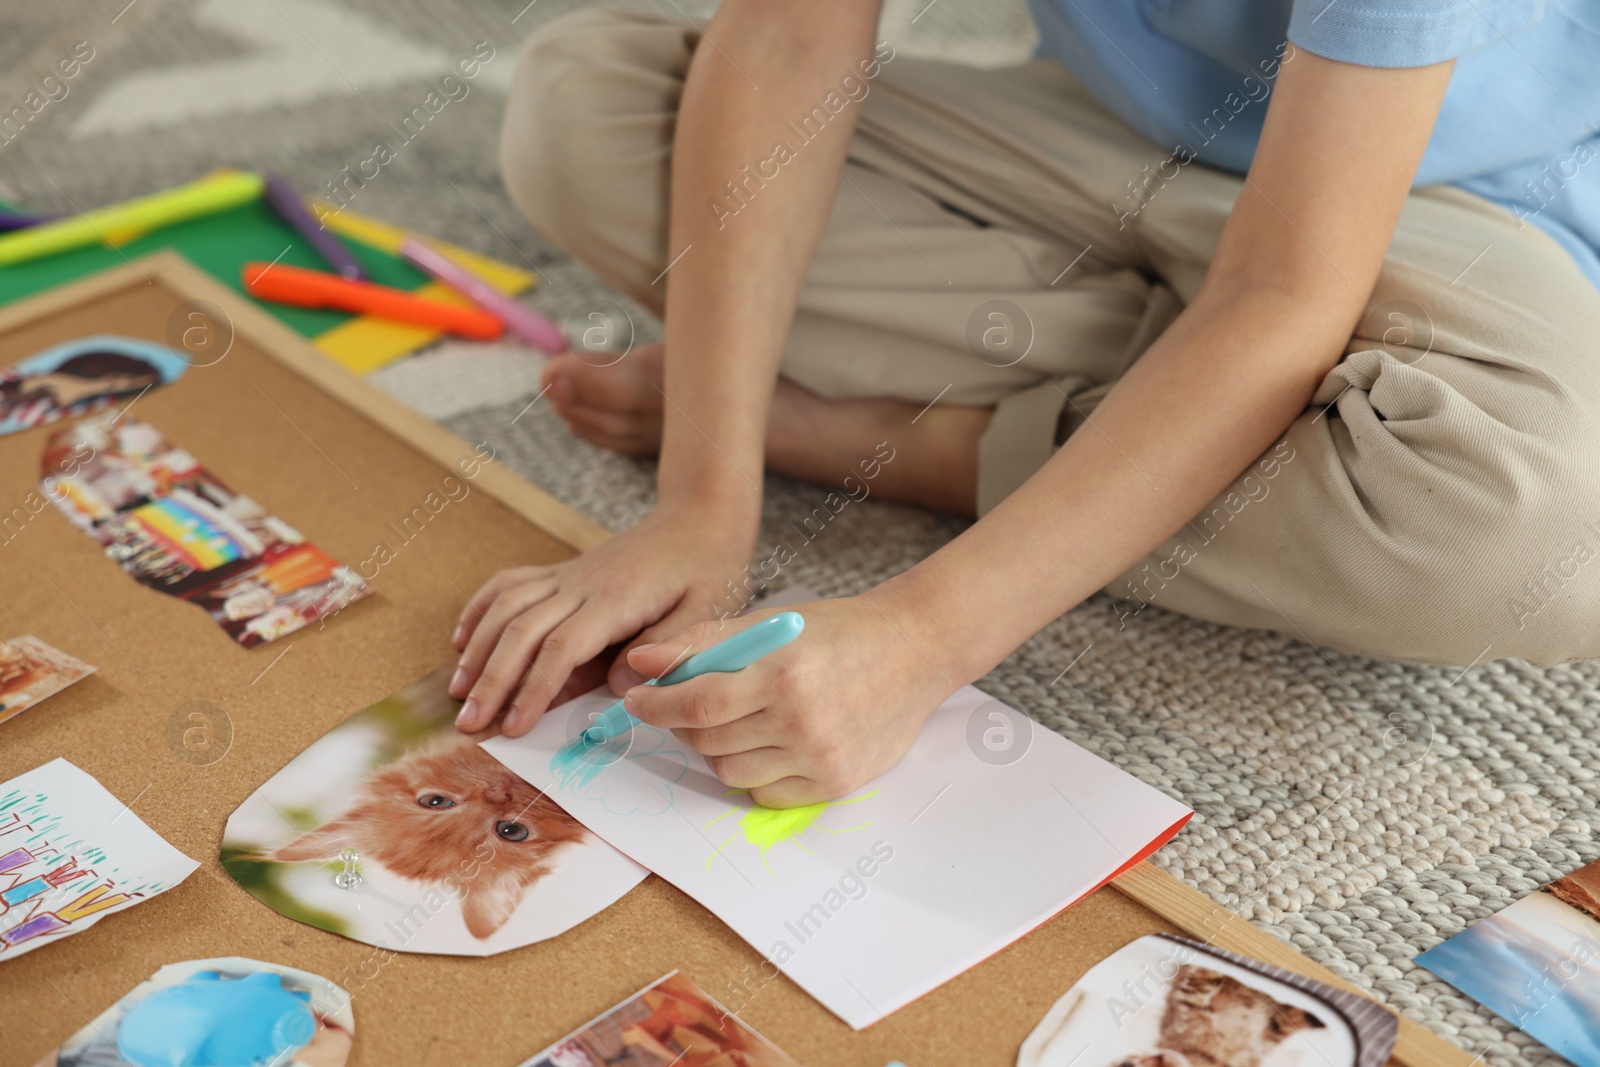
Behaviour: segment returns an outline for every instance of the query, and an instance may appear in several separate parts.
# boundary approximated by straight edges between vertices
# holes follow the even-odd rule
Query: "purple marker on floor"
[[[45,217],[34,217],[21,215],[8,212],[0,211],[0,231],[12,231],[27,228],[49,220]]]
[[[507,328],[519,337],[549,354],[556,354],[567,350],[569,346],[565,334],[554,322],[501,293],[449,259],[416,239],[406,238],[399,253],[403,259],[424,273],[458,291],[489,313],[504,322]]]
[[[271,209],[303,236],[340,276],[348,280],[371,280],[368,273],[334,234],[321,227],[304,206],[297,192],[282,178],[273,174],[266,174],[263,197]]]

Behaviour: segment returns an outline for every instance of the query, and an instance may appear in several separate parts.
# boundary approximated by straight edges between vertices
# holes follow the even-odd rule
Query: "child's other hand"
[[[724,584],[738,575],[749,556],[751,543],[739,537],[721,536],[700,509],[658,509],[645,520],[576,557],[555,565],[510,568],[497,573],[470,598],[451,641],[463,653],[448,691],[465,702],[456,722],[463,732],[475,732],[490,725],[503,707],[507,709],[501,732],[514,737],[527,732],[560,694],[573,671],[613,645],[630,640],[648,641],[724,612],[737,610],[740,605],[728,602]],[[628,685],[635,680],[620,662],[612,673]]]
[[[695,653],[780,610],[797,610],[805,619],[805,629],[797,640],[738,672],[708,674],[667,687],[637,686],[626,693],[627,708],[644,722],[666,729],[707,758],[713,772],[729,787],[750,789],[756,802],[770,807],[790,807],[839,797],[863,785],[897,763],[912,744],[928,716],[958,685],[929,639],[920,636],[888,598],[874,593],[760,612],[736,620],[701,622],[655,644],[636,647],[627,655],[630,665],[643,676],[656,677]]]

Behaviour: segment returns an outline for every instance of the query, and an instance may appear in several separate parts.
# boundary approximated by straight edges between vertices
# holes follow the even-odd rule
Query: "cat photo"
[[[555,936],[603,909],[638,883],[647,872],[585,829],[553,800],[515,774],[453,725],[459,705],[446,691],[453,662],[346,719],[296,757],[234,812],[223,835],[222,864],[234,880],[263,903],[290,918],[393,951],[485,956]]]
[[[471,739],[463,736],[405,756],[368,779],[349,810],[265,854],[267,860],[282,863],[337,860],[346,848],[408,879],[457,890],[467,928],[474,937],[485,940],[504,925],[532,884],[553,871],[553,855],[564,845],[582,841],[588,832],[560,807],[488,755]]]
[[[1399,1029],[1396,1017],[1376,1002],[1293,973],[1187,939],[1160,935],[1139,938],[1095,965],[1060,998],[1024,1042],[1017,1067],[1275,1067],[1384,1067]]]
[[[1181,964],[1167,991],[1159,1029],[1159,1049],[1122,1060],[1118,1067],[1258,1067],[1274,1048],[1301,1030],[1322,1028],[1326,1025],[1318,1016],[1299,1007],[1283,1004],[1274,998],[1231,977],[1200,966]]]

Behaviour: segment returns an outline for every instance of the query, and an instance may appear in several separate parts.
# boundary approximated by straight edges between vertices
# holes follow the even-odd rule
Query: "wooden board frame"
[[[181,300],[206,300],[226,310],[238,335],[403,444],[448,469],[472,446],[321,355],[296,333],[173,253],[165,251],[0,309],[0,338],[24,326],[138,286],[157,285]],[[1176,932],[1360,993],[1358,988],[1146,861],[1019,943],[1047,936],[1101,941],[1077,962],[1094,960],[1142,933]],[[609,536],[606,530],[493,461],[486,463],[474,483],[511,512],[576,552],[592,547]],[[1463,1050],[1402,1015],[1398,1042],[1391,1062],[1402,1067],[1469,1067],[1474,1060]],[[890,1029],[924,1003],[981,985],[988,962],[860,1035],[833,1035],[822,1044],[844,1049],[860,1038],[862,1055],[851,1054],[850,1064],[879,1067],[888,1057],[867,1047],[866,1035]],[[110,1003],[76,1004],[59,986],[56,991],[77,1013],[58,1013],[60,1003],[46,991],[10,1003],[59,1014],[58,1041]],[[1067,969],[1041,976],[1044,982],[1027,997],[1036,1018],[1077,977]],[[634,894],[652,887],[653,906],[698,909],[696,904],[652,878]],[[30,1062],[43,1048],[20,1048],[0,1046],[0,1064]],[[943,1060],[921,1059],[908,1033],[899,1056],[915,1067],[934,1067]],[[545,1036],[557,1036],[589,1016],[580,1013],[538,1028]],[[72,941],[109,944],[116,917],[105,925]],[[1015,1034],[1004,1058],[985,1050],[965,1063],[1009,1062],[1015,1055]],[[200,855],[204,868],[194,877],[223,879],[213,855]],[[128,914],[149,913],[167,906],[185,887],[168,897],[142,905]],[[815,1029],[821,1010],[785,981],[786,988],[817,1010],[803,1013]],[[358,1035],[373,1012],[358,995]],[[364,1041],[359,1036],[351,1065],[379,1062],[362,1054]],[[63,950],[54,944],[28,957],[38,963]],[[157,965],[190,956],[168,952],[152,956]],[[792,1036],[774,1030],[770,1035],[796,1053]],[[493,1062],[516,1063],[503,1044]],[[484,967],[504,970],[495,963],[519,953],[483,960]],[[635,986],[616,988],[612,1003],[634,991]],[[706,914],[696,924],[702,929],[719,925]],[[0,974],[20,966],[16,961],[0,963]],[[51,710],[42,707],[26,714],[47,717]],[[516,1051],[537,1049],[506,1040]],[[303,928],[308,936],[340,939]],[[456,972],[460,961],[439,964]],[[290,957],[275,961],[304,966]],[[25,1051],[26,1061],[10,1058]]]

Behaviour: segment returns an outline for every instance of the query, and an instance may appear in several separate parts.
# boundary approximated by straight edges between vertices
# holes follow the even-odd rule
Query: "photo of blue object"
[[[117,1036],[118,1051],[133,1067],[244,1067],[281,1062],[310,1043],[318,1026],[309,1005],[309,992],[284,989],[281,976],[270,972],[259,972],[235,979],[224,979],[215,971],[200,971],[178,985],[159,990],[135,1005],[121,1022]]]
[[[1595,863],[1531,894],[1418,956],[1416,962],[1545,1044],[1578,1067],[1600,1067],[1600,920],[1590,888],[1600,884],[1600,863]]]
[[[59,344],[0,371],[0,436],[104,409],[121,400],[129,401],[154,387],[171,383],[181,377],[190,365],[181,354],[165,346],[137,339],[107,335],[99,335]]]
[[[37,1067],[343,1067],[353,1046],[355,1025],[349,992],[325,978],[296,969],[239,957],[193,960],[165,965],[72,1035]]]

